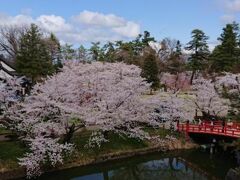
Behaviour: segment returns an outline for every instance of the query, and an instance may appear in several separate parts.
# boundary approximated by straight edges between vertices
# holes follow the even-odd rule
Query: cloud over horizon
[[[28,25],[34,23],[40,26],[40,28],[46,31],[55,33],[60,40],[65,43],[79,44],[83,43],[100,41],[103,42],[107,41],[126,40],[136,37],[140,32],[140,26],[138,23],[124,19],[125,18],[112,14],[105,14],[97,12],[88,11],[84,10],[77,15],[75,15],[68,19],[63,18],[62,16],[58,16],[53,14],[49,15],[41,15],[35,18],[34,18],[27,14],[21,14],[14,16],[4,14],[0,14],[0,25]]]
[[[221,17],[221,21],[226,24],[226,23],[230,23],[234,21],[236,21],[236,16],[240,11],[240,0],[217,0],[220,5],[224,11],[224,15]]]
[[[224,0],[224,3],[225,9],[233,13],[238,12],[240,11],[240,0]]]

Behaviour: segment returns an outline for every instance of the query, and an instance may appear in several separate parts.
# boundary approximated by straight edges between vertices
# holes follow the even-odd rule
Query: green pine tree
[[[61,52],[63,60],[66,61],[74,60],[76,55],[75,49],[73,49],[73,45],[71,44],[66,43],[65,45],[61,46]]]
[[[59,41],[55,35],[56,34],[51,33],[49,37],[45,40],[46,42],[47,49],[49,52],[50,57],[54,67],[55,71],[59,71],[61,67],[62,68],[63,67],[62,63],[61,50],[61,46]]]
[[[16,68],[19,73],[28,77],[32,79],[33,82],[37,81],[37,80],[50,74],[54,71],[53,65],[51,59],[51,58],[44,42],[43,39],[42,35],[38,27],[34,24],[32,24],[30,28],[22,38],[21,37],[19,50],[18,52],[16,62]]]
[[[179,40],[177,40],[176,46],[174,54],[177,56],[181,56],[182,54],[182,46]]]
[[[179,40],[177,40],[175,45],[173,46],[175,46],[172,53],[169,56],[165,64],[165,66],[164,71],[165,71],[169,72],[173,74],[177,74],[184,71],[185,69],[185,65],[182,54],[182,49],[181,44]]]
[[[84,62],[88,61],[88,55],[87,50],[83,45],[79,45],[81,46],[77,49],[77,59],[82,62]]]
[[[142,37],[142,42],[145,47],[148,46],[149,46],[149,42],[156,42],[155,38],[153,36],[152,38],[150,32],[146,31],[144,31],[143,38]]]
[[[146,78],[146,79],[148,83],[152,83],[151,87],[153,90],[157,90],[160,86],[160,81],[158,76],[159,72],[159,69],[157,63],[156,57],[154,53],[152,52],[145,54],[144,61],[142,69],[142,77]]]
[[[90,49],[89,50],[89,51],[92,56],[92,60],[99,61],[104,61],[104,54],[103,50],[100,46],[100,42],[92,42],[92,45]]]
[[[192,52],[192,53],[189,59],[189,63],[188,65],[190,69],[190,70],[192,70],[191,84],[193,80],[193,79],[195,75],[196,71],[200,70],[204,70],[208,62],[208,60],[207,62],[210,53],[207,41],[209,38],[209,37],[205,35],[205,34],[202,30],[196,29],[192,31],[192,40],[188,43],[186,48],[185,49]]]
[[[104,57],[105,61],[112,62],[116,61],[115,60],[115,51],[114,44],[112,42],[108,42],[103,46],[102,50],[104,53]]]
[[[239,61],[239,49],[238,44],[239,46],[238,34],[238,30],[239,32],[238,25],[235,23],[231,23],[233,24],[227,24],[225,28],[223,28],[223,32],[218,39],[219,40],[221,44],[215,47],[215,48],[211,55],[212,66],[212,70],[217,71],[215,72],[228,71],[232,71],[232,70],[236,64],[237,65]]]

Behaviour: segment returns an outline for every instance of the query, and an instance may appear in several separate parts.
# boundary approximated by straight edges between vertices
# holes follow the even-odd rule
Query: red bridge
[[[187,134],[191,133],[206,134],[216,135],[229,137],[236,138],[240,138],[240,123],[233,122],[229,123],[226,123],[226,124],[221,121],[212,121],[214,122],[208,121],[204,121],[200,124],[193,124],[186,122],[188,123],[177,123],[177,130],[181,132],[185,132]]]

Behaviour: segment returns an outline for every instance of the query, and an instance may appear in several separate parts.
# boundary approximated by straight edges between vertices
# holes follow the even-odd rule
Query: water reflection
[[[176,158],[166,158],[164,159],[151,161],[137,165],[133,167],[125,167],[111,172],[108,179],[111,180],[130,180],[128,179],[137,180],[147,180],[152,179],[150,180],[169,179],[199,179],[199,180],[203,179],[207,179],[207,177],[195,171],[194,171],[185,164],[178,159]]]
[[[169,179],[185,179],[183,180],[191,179],[204,180],[208,178],[204,175],[195,171],[190,168],[183,162],[177,158],[166,158],[159,160],[155,160],[131,166],[122,167],[118,169],[110,171],[106,171],[102,173],[100,173],[74,178],[71,180],[127,180],[147,180],[152,179],[150,180]]]
[[[235,161],[229,157],[223,154],[209,155],[209,153],[196,150],[198,151],[187,151],[168,154],[157,154],[139,157],[132,158],[122,161],[116,161],[111,163],[103,164],[95,166],[90,166],[82,168],[73,168],[73,169],[56,172],[43,175],[40,179],[48,180],[51,179],[56,179],[60,180],[64,179],[79,180],[157,180],[162,179],[191,180],[220,179],[224,179],[229,169],[236,166]]]

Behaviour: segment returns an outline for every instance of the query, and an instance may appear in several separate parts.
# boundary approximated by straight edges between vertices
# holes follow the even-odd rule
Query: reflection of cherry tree
[[[196,172],[192,171],[191,167],[189,168],[186,167],[187,165],[181,162],[180,162],[175,158],[166,158],[164,159],[151,161],[149,162],[136,165],[132,165],[124,167],[114,171],[113,170],[110,176],[109,174],[109,179],[114,180],[120,179],[123,180],[133,179],[134,180],[145,180],[149,179],[153,180],[162,179],[191,179],[195,178],[202,179],[206,179],[206,177]]]
[[[21,159],[21,165],[25,165],[28,171],[28,175],[35,174],[39,174],[40,164],[43,164],[49,160],[53,166],[62,162],[62,155],[67,151],[71,151],[72,145],[68,143],[72,136],[79,128],[93,126],[100,132],[104,132],[111,131],[131,137],[143,139],[148,138],[148,134],[141,129],[141,126],[145,124],[154,125],[158,124],[154,117],[154,109],[155,103],[152,102],[151,98],[141,98],[145,92],[149,92],[149,86],[140,75],[141,71],[137,66],[120,63],[105,63],[95,62],[91,64],[73,63],[67,64],[60,73],[46,79],[43,83],[39,83],[34,86],[30,96],[26,97],[24,102],[20,102],[10,108],[6,113],[6,117],[12,120],[12,127],[29,142],[31,152],[25,155],[27,156]],[[92,139],[99,144],[107,138],[100,135]]]

